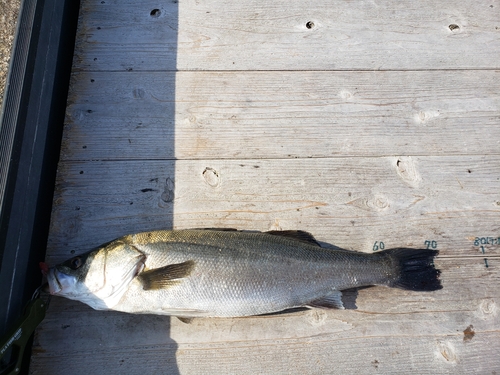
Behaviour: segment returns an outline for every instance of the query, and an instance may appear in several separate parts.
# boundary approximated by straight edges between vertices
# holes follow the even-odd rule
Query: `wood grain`
[[[438,373],[463,374],[473,372],[482,373],[500,366],[498,354],[500,340],[498,307],[494,301],[499,299],[498,273],[484,268],[481,264],[462,259],[442,259],[437,264],[442,270],[444,289],[438,292],[426,294],[379,287],[360,290],[357,300],[358,310],[311,310],[281,315],[231,319],[195,319],[188,325],[174,318],[155,316],[128,315],[123,313],[94,311],[82,304],[58,298],[53,298],[47,319],[43,322],[35,341],[35,374],[134,373],[184,373],[194,374],[215,373],[299,373],[330,374],[347,373],[353,365],[362,373],[398,373],[401,368],[417,373]],[[476,288],[473,299],[465,298],[475,283]],[[56,358],[49,353],[59,353]],[[469,327],[468,336],[463,333]]]
[[[389,0],[369,1],[319,0],[295,1],[277,0],[272,2],[256,0],[244,2],[225,0],[195,0],[166,2],[159,5],[157,1],[86,0],[82,8],[79,33],[81,37],[76,49],[75,70],[161,70],[399,70],[432,69],[495,69],[499,67],[499,4],[495,1],[483,2],[458,0],[437,2],[430,0],[415,2],[410,0],[394,1]]]
[[[312,232],[321,243],[366,252],[382,247],[435,247],[441,252],[435,263],[442,271],[443,289],[432,293],[418,293],[378,287],[359,290],[355,310],[312,310],[280,315],[235,319],[197,319],[187,325],[174,318],[94,311],[80,303],[54,297],[46,318],[36,333],[32,359],[31,374],[224,374],[368,374],[385,373],[493,374],[500,371],[499,279],[500,275],[500,46],[499,1],[355,1],[336,0],[274,1],[185,0],[179,1],[83,0],[81,10],[46,260],[51,265],[125,234],[153,229],[227,227],[250,230],[302,229]]]
[[[132,72],[128,73],[87,72],[75,75],[68,108],[61,157],[67,160],[120,159],[287,158],[347,156],[500,154],[500,76],[498,71],[448,72],[426,71],[422,72],[280,72],[180,72],[176,74]]]
[[[410,246],[423,248],[425,240],[436,240],[443,255],[480,256],[479,247],[473,244],[475,237],[499,237],[500,192],[500,157],[469,156],[465,157],[399,157],[265,160],[187,160],[175,162],[175,176],[173,161],[122,161],[61,163],[55,198],[48,257],[52,262],[65,260],[75,252],[81,252],[130,232],[169,228],[172,224],[176,228],[230,227],[250,230],[300,229],[312,232],[320,240],[344,248],[371,252],[375,241],[383,241],[386,247]],[[500,242],[498,246],[488,246],[488,250],[499,256]],[[120,183],[102,183],[111,180]]]

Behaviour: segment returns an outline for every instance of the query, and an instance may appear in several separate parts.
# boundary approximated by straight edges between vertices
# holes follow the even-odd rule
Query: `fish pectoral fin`
[[[187,277],[192,271],[195,265],[193,259],[182,263],[173,264],[163,267],[146,271],[138,275],[138,279],[141,281],[144,290],[154,290],[163,289],[174,285],[180,282],[180,279]]]
[[[321,298],[308,303],[308,306],[313,307],[319,308],[336,309],[345,309],[342,300],[342,291],[334,291],[329,294]]]
[[[275,230],[271,231],[264,232],[264,233],[277,236],[280,236],[292,239],[321,247],[321,246],[311,233],[305,231],[297,230],[288,230],[282,231]]]

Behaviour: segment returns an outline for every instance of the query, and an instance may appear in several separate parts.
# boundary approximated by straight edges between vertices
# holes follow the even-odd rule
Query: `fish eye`
[[[82,258],[78,256],[78,257],[73,258],[70,262],[70,268],[74,270],[75,270],[81,267],[83,263]]]

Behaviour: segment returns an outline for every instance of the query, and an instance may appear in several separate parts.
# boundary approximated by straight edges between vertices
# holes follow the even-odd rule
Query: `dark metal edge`
[[[80,0],[23,0],[18,21],[18,26],[5,93],[0,135],[0,337],[22,313],[23,308],[41,281],[38,262],[44,260],[49,226],[56,171],[59,154],[78,18]],[[23,366],[23,372],[27,371],[27,366]],[[25,357],[29,360],[29,353]]]

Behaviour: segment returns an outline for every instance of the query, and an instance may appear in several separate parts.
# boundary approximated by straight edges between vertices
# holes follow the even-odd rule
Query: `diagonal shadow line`
[[[158,159],[150,159],[149,168],[144,172],[147,182],[138,195],[150,194],[158,199],[158,204],[162,210],[161,217],[156,217],[150,221],[143,219],[150,217],[151,213],[148,205],[124,203],[119,215],[129,218],[123,226],[119,226],[112,237],[145,230],[164,229],[173,229],[175,180],[175,119],[177,54],[179,14],[177,1],[161,2],[150,9],[145,4],[134,7],[140,14],[121,15],[130,19],[123,24],[125,38],[135,33],[134,16],[149,20],[150,25],[145,24],[146,28],[153,27],[157,38],[165,42],[159,46],[164,58],[164,65],[155,71],[141,70],[141,59],[147,60],[148,55],[138,58],[137,51],[126,49],[119,54],[124,60],[118,62],[124,69],[118,73],[126,82],[117,83],[129,86],[132,96],[138,103],[152,94],[140,86],[141,79],[149,75],[156,77],[160,71],[162,84],[155,86],[156,93],[167,100],[155,101],[155,105],[164,113],[163,125],[146,127],[148,132],[138,132],[133,142],[145,144],[153,137],[161,139],[169,157],[162,156]],[[167,316],[117,314],[113,313],[111,317],[115,326],[113,340],[123,343],[127,348],[136,343],[138,347],[134,350],[134,359],[133,364],[118,351],[110,363],[110,356],[102,355],[99,359],[108,372],[112,373],[123,365],[127,365],[127,373],[141,373],[144,368],[141,364],[147,363],[150,371],[175,375],[180,374],[176,358],[178,345],[171,337],[171,329],[172,318]],[[105,189],[112,193],[116,181],[120,181],[123,168],[146,160],[138,154],[136,159],[116,160],[110,154],[97,168],[91,167],[100,174],[99,179],[109,184]],[[102,60],[86,54],[94,53],[83,51],[84,57],[89,61],[88,72],[107,72],[116,69],[116,61],[109,61],[111,66],[107,66]],[[85,163],[99,165],[94,161],[103,155],[95,157],[90,148],[85,148]],[[93,83],[93,90],[101,84],[110,85],[105,91],[112,91],[114,83],[111,79],[101,83],[96,78]],[[82,129],[87,129],[89,141],[92,137],[92,126],[82,123]],[[152,361],[152,352],[157,354],[161,351],[161,360],[157,362]],[[102,24],[99,30],[101,34],[114,31]],[[107,120],[96,113],[97,125]],[[156,343],[161,343],[158,349],[150,350],[149,345]],[[97,205],[101,203],[97,194],[94,201],[89,204]],[[77,215],[86,215],[85,210],[83,206]],[[92,96],[92,90],[88,90],[86,94]],[[76,369],[81,371],[81,364],[78,364]],[[118,106],[128,105],[125,101]],[[114,97],[113,103],[119,101]],[[124,133],[123,137],[131,136]],[[118,133],[124,130],[116,129]],[[135,192],[129,192],[132,197]],[[89,74],[82,75],[89,78]]]
[[[16,273],[16,287],[20,291],[18,297],[15,290],[10,288],[11,294],[17,298],[15,307],[10,301],[9,319],[14,319],[16,311],[22,308],[23,300],[33,293],[32,285],[38,286],[41,281],[37,263],[45,259],[40,243],[48,242],[47,259],[53,259],[66,254],[84,252],[84,246],[92,247],[100,243],[88,243],[88,238],[93,236],[88,229],[96,229],[107,217],[101,217],[93,227],[74,226],[75,223],[81,223],[85,217],[92,216],[93,209],[103,203],[110,196],[103,196],[100,190],[89,197],[81,193],[81,189],[93,178],[97,178],[104,182],[103,189],[116,194],[114,188],[124,172],[123,161],[119,162],[111,156],[107,159],[93,155],[91,147],[78,150],[83,157],[71,160],[62,156],[58,164],[60,136],[53,136],[62,132],[65,108],[66,94],[69,106],[75,96],[71,89],[79,83],[73,81],[79,77],[89,78],[89,73],[116,70],[116,61],[108,61],[115,66],[111,69],[102,64],[102,60],[93,57],[86,68],[77,70],[73,65],[72,82],[68,88],[74,37],[72,42],[59,43],[52,61],[52,70],[41,67],[40,76],[34,75],[33,82],[38,82],[42,78],[44,85],[51,80],[68,80],[58,94],[52,96],[39,94],[44,90],[24,89],[28,93],[26,101],[36,101],[34,114],[51,124],[55,130],[48,127],[47,134],[51,135],[44,144],[41,159],[34,162],[43,161],[43,169],[35,170],[50,183],[37,185],[33,184],[21,190],[31,197],[36,195],[39,203],[29,213],[29,226],[21,220],[27,216],[15,215],[20,230],[14,234],[15,226],[11,225],[7,233],[1,232],[0,241],[7,243],[20,240],[25,247],[30,251],[28,256],[19,258],[16,254],[5,252],[7,256],[2,258],[3,266],[12,266],[11,260],[20,259],[24,269]],[[176,360],[177,344],[171,337],[171,317],[139,316],[82,310],[78,308],[71,312],[72,301],[54,304],[52,315],[46,324],[52,322],[60,329],[66,329],[67,324],[61,324],[61,313],[67,313],[70,306],[70,314],[82,320],[79,326],[83,329],[75,336],[61,340],[64,336],[56,330],[40,330],[34,346],[31,366],[35,368],[35,372],[47,374],[69,373],[76,374],[86,374],[93,363],[100,360],[103,367],[109,369],[108,373],[118,373],[124,359],[119,355],[111,357],[103,350],[96,350],[98,343],[89,351],[95,354],[80,359],[87,361],[87,365],[63,353],[45,352],[44,344],[59,340],[77,349],[82,344],[81,337],[92,343],[91,331],[103,343],[110,340],[129,346],[134,344],[130,336],[131,328],[138,335],[144,335],[143,324],[148,322],[154,326],[149,332],[157,337],[136,337],[141,343],[152,341],[160,342],[162,360],[157,363],[164,365],[156,370],[161,373],[180,374]],[[146,170],[150,181],[157,179],[163,183],[163,189],[157,192],[162,208],[162,216],[151,221],[143,219],[151,214],[148,205],[121,203],[120,214],[105,229],[106,241],[125,234],[139,231],[143,229],[171,229],[173,225],[173,216],[175,173],[175,108],[178,31],[178,1],[160,4],[158,8],[149,9],[147,4],[137,3],[134,9],[151,22],[157,33],[164,34],[166,43],[162,48],[166,56],[166,62],[162,69],[168,83],[162,89],[162,94],[171,99],[159,104],[165,114],[163,125],[170,128],[166,133],[159,128],[159,133],[155,135],[162,138],[172,157],[158,159],[150,165],[158,170]],[[80,5],[80,21],[82,25],[76,37],[77,49],[82,47],[89,36],[86,27],[88,19],[84,19],[86,11],[90,17],[88,6],[99,7],[96,11],[103,12],[103,7],[108,7],[110,20],[116,13],[116,8],[122,4],[113,2],[82,0],[80,4],[76,2],[55,0],[31,1],[24,0],[36,6],[34,19],[40,21],[42,29],[36,43],[29,45],[38,52],[30,52],[35,58],[35,69],[37,56],[49,56],[53,45],[45,41],[68,32],[76,24],[78,16],[78,5]],[[95,135],[95,127],[107,119],[100,118],[89,127],[83,117],[72,122],[69,127],[78,127],[85,143]],[[119,73],[126,77],[125,84],[133,82],[133,75],[147,75],[153,72],[139,71],[141,66],[129,66],[133,56],[122,53],[126,61],[122,61],[123,70]],[[112,321],[115,326],[114,337],[110,337],[105,329],[97,328],[92,330],[85,327],[85,323],[93,320],[99,322]],[[22,164],[23,152],[29,149],[26,136],[33,129],[26,127],[16,134],[22,160],[17,164]],[[137,362],[137,373],[142,373],[141,358],[149,363],[151,369],[151,351],[138,347],[135,351]],[[99,82],[92,78],[86,92],[78,94],[81,100],[91,99]],[[138,15],[125,13],[124,17],[130,17],[130,22],[122,24],[126,34],[131,35],[135,32],[133,19]],[[61,23],[68,12],[72,15],[64,21],[74,23],[59,29],[53,18],[61,14]],[[13,175],[8,190],[14,193],[20,188]],[[35,139],[40,133],[39,121],[31,121],[36,125],[32,132]],[[2,220],[11,217],[10,213],[16,210],[14,203],[8,214],[2,209]],[[110,105],[128,105],[112,96]],[[54,211],[50,231],[59,233],[50,235],[48,225],[52,207]],[[26,121],[33,116],[29,110],[19,118]],[[146,186],[138,194],[149,194],[154,190]],[[94,173],[77,173],[82,165]],[[19,193],[18,201],[28,208],[29,199],[24,201]],[[15,268],[8,274],[2,270],[2,278],[10,279]],[[105,24],[95,28],[102,34],[106,32]],[[57,111],[52,112],[52,105],[58,101],[53,98],[59,99]],[[57,178],[58,183],[54,186],[54,182],[57,164],[59,168]],[[87,239],[72,248],[71,243],[78,244],[78,237]],[[50,111],[43,105],[45,99],[49,100]],[[142,59],[148,59],[146,55],[134,60],[138,65]],[[115,48],[127,47],[116,40]],[[58,65],[67,62],[69,67],[63,69]],[[60,201],[52,200],[53,193],[55,197],[65,197]],[[75,186],[74,172],[80,177]],[[60,356],[60,361],[54,361],[54,355]],[[73,64],[83,56],[75,56]],[[119,134],[123,129],[113,129]],[[93,62],[101,64],[97,69]],[[0,314],[3,323],[3,309]],[[135,161],[145,161],[139,157]],[[20,237],[19,232],[27,233]],[[150,227],[158,224],[160,228]],[[112,87],[113,81],[107,81]],[[63,144],[69,140],[63,138]],[[2,293],[1,299],[7,296]],[[49,9],[57,9],[56,13]],[[132,196],[137,192],[129,192]],[[151,138],[150,133],[145,138]],[[18,109],[22,108],[21,102]],[[17,176],[23,177],[22,173]]]

